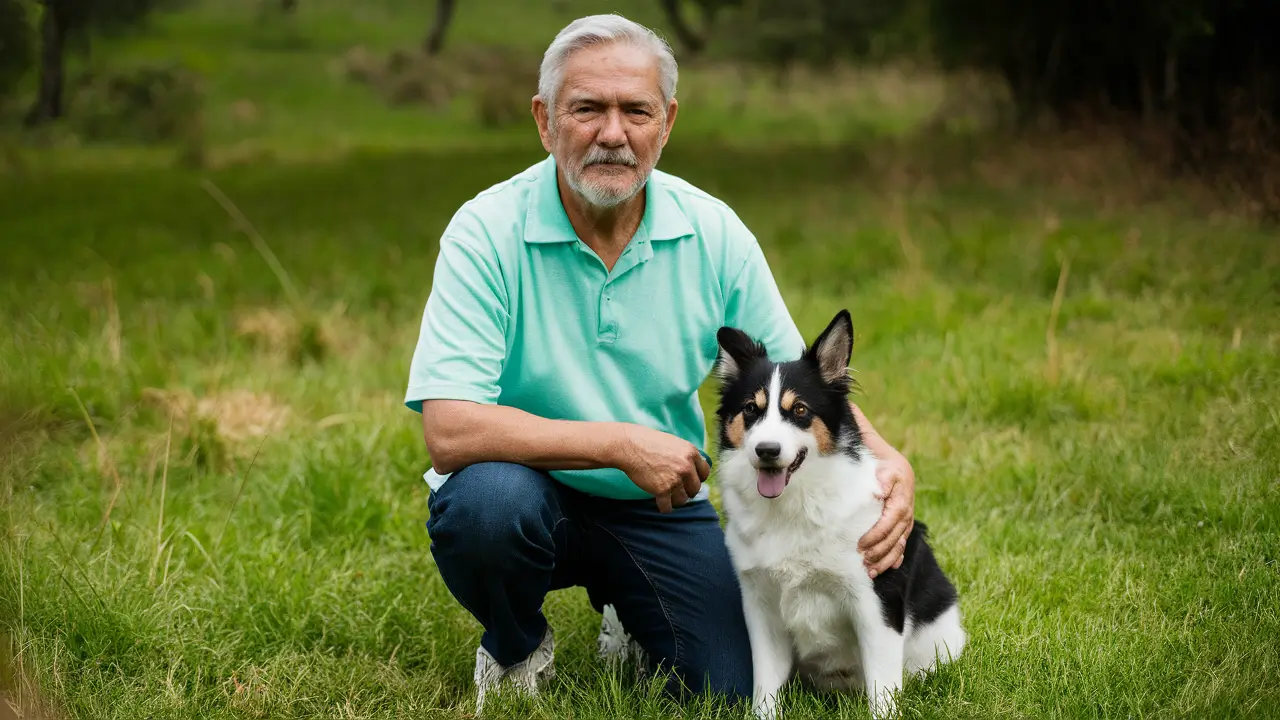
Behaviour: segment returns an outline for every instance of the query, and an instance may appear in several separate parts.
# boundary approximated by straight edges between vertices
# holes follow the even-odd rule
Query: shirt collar
[[[579,240],[559,197],[554,156],[549,155],[537,170],[528,207],[523,240],[530,243],[573,242]],[[664,174],[654,169],[645,185],[646,201],[645,211],[634,239],[641,242],[680,239],[694,234],[693,227],[675,199],[663,185]]]

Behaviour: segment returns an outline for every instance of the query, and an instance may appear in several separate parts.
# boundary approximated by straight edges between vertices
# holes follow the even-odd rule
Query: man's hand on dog
[[[864,553],[864,562],[872,578],[892,568],[900,567],[904,556],[906,540],[914,524],[914,494],[915,478],[913,470],[905,457],[895,451],[879,460],[877,475],[881,488],[880,498],[886,503],[881,518],[860,540],[859,549]]]
[[[655,497],[660,511],[666,513],[685,504],[697,494],[710,473],[710,465],[694,445],[671,434],[632,424],[624,429],[617,466],[638,486]]]

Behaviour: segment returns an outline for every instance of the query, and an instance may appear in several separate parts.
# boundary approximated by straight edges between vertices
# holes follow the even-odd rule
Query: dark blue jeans
[[[431,550],[443,579],[452,594],[485,628],[480,643],[505,667],[524,659],[538,646],[547,624],[541,608],[547,592],[573,586],[583,586],[597,612],[612,603],[623,626],[648,654],[651,671],[673,671],[670,690],[679,697],[683,690],[724,694],[731,700],[750,698],[752,679],[750,648],[737,580],[732,568],[715,508],[708,502],[691,503],[668,514],[659,513],[653,500],[623,501],[591,497],[560,484],[543,472],[508,463],[481,463],[456,472],[429,499]]]

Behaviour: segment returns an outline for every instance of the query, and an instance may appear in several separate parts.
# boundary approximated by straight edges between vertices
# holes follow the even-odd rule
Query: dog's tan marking
[[[768,398],[764,389],[760,389],[755,393],[754,398],[755,403],[758,409],[765,410],[768,404]]]
[[[790,411],[797,399],[797,394],[792,390],[787,389],[783,393],[780,400],[780,406],[783,411],[786,412]]]
[[[815,416],[810,426],[810,431],[814,436],[820,454],[827,455],[831,454],[835,449],[835,444],[831,432],[824,422],[819,418]]]
[[[733,417],[727,425],[726,432],[727,439],[733,448],[741,447],[745,433],[745,421],[743,415],[740,413]]]

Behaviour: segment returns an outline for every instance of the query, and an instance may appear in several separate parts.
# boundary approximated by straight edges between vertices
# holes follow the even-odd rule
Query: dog
[[[777,693],[796,675],[822,690],[865,691],[874,716],[894,714],[904,673],[923,674],[960,655],[966,643],[955,587],[940,568],[927,541],[925,525],[917,520],[907,539],[902,565],[871,578],[856,543],[879,520],[882,510],[875,459],[864,444],[848,396],[855,385],[849,371],[854,331],[848,311],[842,309],[797,361],[773,362],[762,345],[737,328],[721,327],[715,371],[719,378],[719,481],[726,522],[726,541],[740,584],[753,661],[753,709],[757,718],[777,718]]]

